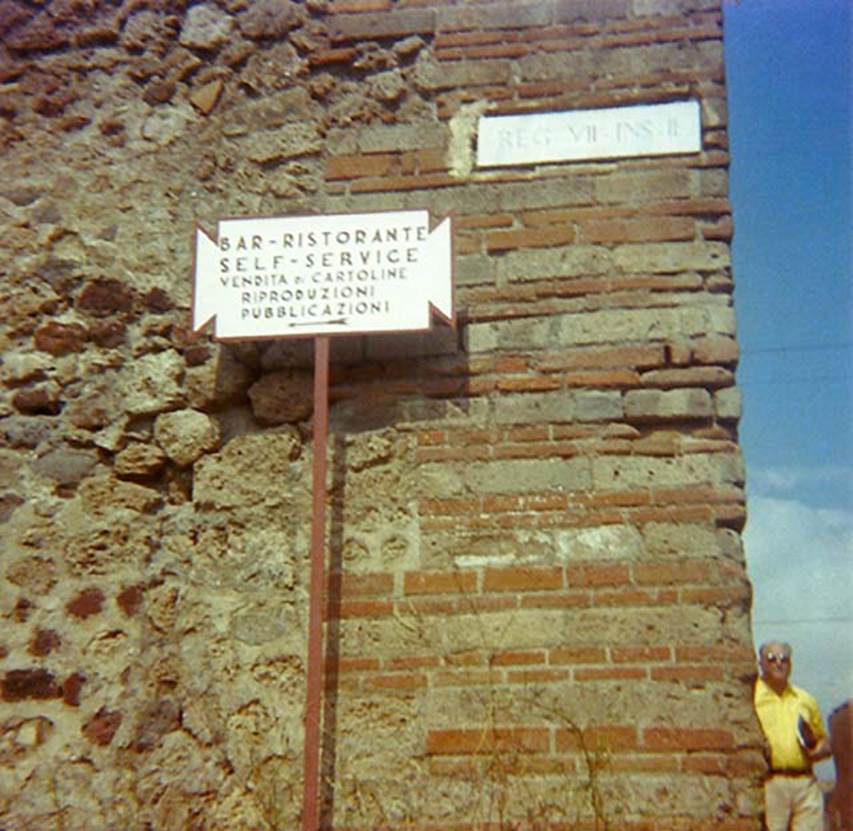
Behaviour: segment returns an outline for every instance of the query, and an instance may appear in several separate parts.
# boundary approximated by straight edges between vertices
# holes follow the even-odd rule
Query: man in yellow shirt
[[[813,774],[813,764],[832,755],[830,745],[817,703],[809,693],[789,683],[792,650],[789,644],[773,641],[760,646],[759,656],[761,677],[757,680],[754,695],[754,706],[770,751],[770,768],[765,785],[765,810],[767,831],[823,831],[823,797]]]

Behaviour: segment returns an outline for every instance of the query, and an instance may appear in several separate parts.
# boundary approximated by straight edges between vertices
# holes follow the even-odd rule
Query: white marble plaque
[[[680,102],[592,110],[481,117],[478,124],[477,165],[481,167],[508,166],[549,162],[695,153],[701,150],[700,108],[697,101]]]

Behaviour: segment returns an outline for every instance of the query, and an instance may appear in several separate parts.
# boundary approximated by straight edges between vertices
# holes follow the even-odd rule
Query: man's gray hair
[[[759,648],[759,656],[763,658],[767,649],[771,645],[777,645],[783,648],[788,656],[792,656],[792,648],[790,644],[786,642],[774,640],[763,642]]]

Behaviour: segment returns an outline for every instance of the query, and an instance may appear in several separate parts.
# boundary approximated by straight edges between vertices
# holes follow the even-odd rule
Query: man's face
[[[775,685],[782,686],[786,685],[791,671],[791,656],[790,647],[776,642],[767,644],[761,655],[760,662],[762,677],[767,681]]]

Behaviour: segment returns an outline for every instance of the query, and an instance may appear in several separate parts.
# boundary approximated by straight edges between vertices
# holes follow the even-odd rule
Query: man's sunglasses
[[[783,654],[767,653],[766,658],[767,662],[782,664],[790,664],[790,656],[784,655]]]

